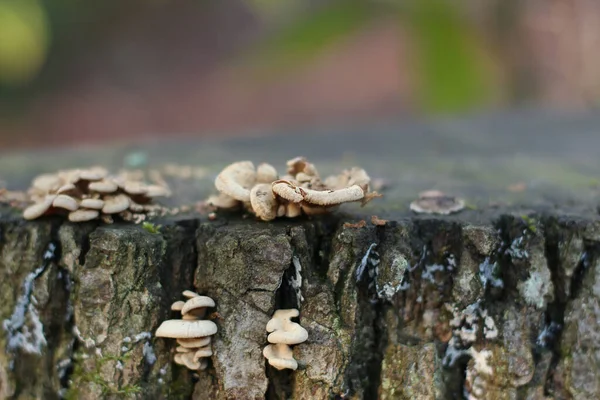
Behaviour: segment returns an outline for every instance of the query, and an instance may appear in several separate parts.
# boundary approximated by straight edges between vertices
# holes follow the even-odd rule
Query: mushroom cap
[[[109,196],[105,197],[104,201],[105,201],[102,211],[105,214],[114,214],[119,213],[128,209],[130,204],[130,198],[126,195],[120,194],[115,196]]]
[[[462,199],[447,195],[440,191],[434,190],[430,190],[419,193],[419,198],[410,204],[410,209],[417,213],[437,214],[446,215],[462,210],[465,206],[465,201]]]
[[[69,213],[68,219],[72,222],[83,222],[92,220],[98,218],[99,214],[99,210],[83,209],[79,209]]]
[[[104,205],[104,201],[101,199],[87,198],[82,200],[81,199],[80,206],[83,208],[93,209],[96,210],[100,210],[102,209]]]
[[[199,294],[195,292],[188,290],[186,290],[182,292],[182,295],[187,298],[191,298],[199,296]]]
[[[105,168],[97,166],[96,167],[92,167],[84,170],[80,170],[79,172],[79,176],[81,180],[96,181],[104,178],[108,175],[108,171]]]
[[[173,303],[172,302],[171,309],[173,311],[180,311],[182,310],[185,303],[184,301],[177,301]]]
[[[272,189],[275,194],[284,199],[294,203],[299,203],[304,200],[303,189],[299,187],[290,181],[286,180],[279,180],[272,183]]]
[[[175,363],[186,367],[191,370],[197,370],[201,368],[201,363],[196,360],[194,360],[194,353],[192,352],[189,352],[185,353],[179,353],[175,354],[174,359]]]
[[[215,303],[213,299],[209,297],[205,296],[195,296],[184,303],[184,305],[181,310],[182,315],[192,314],[200,319],[204,315],[207,307],[214,307]]]
[[[240,204],[239,201],[223,193],[219,193],[218,195],[213,195],[209,197],[206,201],[208,204],[214,206],[218,208],[225,209],[237,208]]]
[[[177,343],[181,346],[186,348],[190,348],[192,349],[204,347],[209,345],[210,344],[212,339],[211,336],[207,336],[203,337],[187,339],[177,339]]]
[[[146,193],[145,195],[152,198],[157,197],[168,197],[172,194],[168,187],[163,186],[159,185],[147,185],[146,188]]]
[[[135,181],[126,181],[123,186],[123,190],[129,194],[136,195],[146,195],[147,191],[147,187],[143,183]]]
[[[210,346],[205,346],[196,350],[195,354],[194,355],[194,359],[197,360],[201,358],[210,357],[213,355],[212,348],[211,350]]]
[[[293,358],[293,354],[292,350],[289,346],[282,344],[271,344],[266,346],[263,350],[263,355],[268,361],[270,365],[279,370],[285,369],[289,369],[296,370],[298,367],[297,361]]]
[[[46,193],[56,190],[62,186],[62,181],[57,174],[43,174],[36,177],[32,182],[32,186],[33,188]]]
[[[272,332],[277,329],[283,329],[286,322],[291,322],[291,318],[299,317],[299,310],[295,309],[280,309],[275,311],[273,315],[271,320],[267,324],[266,328],[267,332]]]
[[[59,188],[57,189],[57,193],[60,194],[71,194],[75,192],[76,192],[77,188],[73,183],[66,183]]]
[[[278,203],[272,189],[271,184],[265,183],[261,183],[256,185],[252,188],[250,197],[252,209],[256,215],[258,217],[264,221],[269,221],[274,219],[277,217]]]
[[[24,219],[28,220],[32,220],[40,217],[46,213],[51,207],[53,202],[57,195],[47,195],[42,201],[32,205],[28,207],[24,210],[23,215]]]
[[[257,166],[256,173],[256,183],[267,183],[269,184],[278,179],[278,175],[277,170],[270,164],[266,163],[262,163]]]
[[[231,164],[221,171],[221,173],[215,178],[215,185],[218,191],[227,195],[239,201],[246,202],[250,202],[250,188],[254,185],[256,178],[256,172],[253,163],[250,161],[244,161]]]
[[[288,203],[286,206],[285,212],[285,216],[289,218],[294,218],[300,216],[302,213],[302,208],[299,204],[293,203]]]
[[[118,185],[113,180],[107,179],[102,179],[94,182],[90,182],[88,186],[88,190],[97,192],[102,193],[115,193],[118,189]]]
[[[303,189],[304,193],[304,201],[311,204],[325,206],[336,205],[348,202],[360,201],[365,195],[365,190],[360,186],[355,185],[338,190],[324,191],[320,191],[308,189]]]
[[[288,166],[287,172],[288,174],[294,176],[301,172],[307,175],[318,178],[319,174],[314,164],[308,162],[305,157],[297,157],[286,162],[287,168]]]
[[[191,338],[196,338],[213,335],[218,331],[216,324],[214,322],[206,320],[166,320],[160,325],[155,334],[155,336],[179,339],[182,338],[186,339]]]
[[[52,205],[53,207],[65,209],[70,211],[74,211],[78,209],[79,205],[76,199],[70,196],[64,194],[60,194],[56,196],[56,197],[53,201]]]
[[[175,350],[178,353],[186,353],[191,352],[195,349],[191,348],[182,346],[177,346]]]
[[[293,324],[293,327],[291,326],[285,330],[277,330],[273,332],[268,335],[267,339],[269,343],[279,344],[283,344],[292,345],[302,343],[306,341],[308,337],[308,333],[305,328],[296,323],[291,322],[290,324]]]

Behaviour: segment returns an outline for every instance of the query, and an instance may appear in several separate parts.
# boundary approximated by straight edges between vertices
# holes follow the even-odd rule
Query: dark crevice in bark
[[[566,266],[562,265],[560,254],[560,245],[568,245],[576,233],[560,225],[555,217],[548,217],[544,219],[546,238],[546,259],[552,274],[552,279],[555,290],[555,300],[549,304],[546,313],[546,326],[538,338],[537,345],[552,351],[552,357],[544,386],[544,394],[549,397],[555,394],[554,378],[555,370],[562,358],[561,343],[563,332],[566,308],[570,302],[579,296],[589,266],[600,256],[600,243],[584,241],[584,249],[570,279],[566,275]]]

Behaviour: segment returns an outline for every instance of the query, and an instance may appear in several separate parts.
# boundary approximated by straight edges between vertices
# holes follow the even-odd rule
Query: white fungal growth
[[[356,271],[356,279],[357,281],[361,280],[362,277],[368,265],[371,253],[376,246],[377,245],[376,243],[372,243],[367,250],[360,263]]]
[[[147,340],[151,339],[152,335],[151,332],[142,332],[134,336],[133,341],[135,343],[139,342],[143,340]]]
[[[497,266],[497,262],[491,263],[491,262],[489,257],[486,257],[484,261],[479,265],[479,277],[482,284],[485,289],[489,284],[492,287],[501,288],[503,287],[503,283],[502,279],[495,277]]]
[[[290,286],[295,290],[298,307],[304,301],[304,297],[303,297],[301,288],[302,286],[302,277],[301,273],[302,269],[299,258],[295,255],[292,260],[295,268],[295,276],[291,277],[289,281]]]
[[[26,353],[37,354],[41,354],[43,348],[47,343],[44,333],[44,328],[37,311],[35,307],[36,301],[32,294],[34,281],[42,275],[55,256],[56,246],[51,242],[43,255],[43,261],[42,265],[32,272],[27,275],[22,285],[22,294],[17,301],[10,319],[3,320],[3,328],[7,333],[8,339],[6,349],[10,352],[14,352],[20,350]]]
[[[146,362],[148,365],[152,365],[157,361],[157,357],[156,356],[153,348],[149,342],[145,342],[143,346],[143,350],[142,353]]]
[[[525,236],[523,235],[513,240],[510,246],[506,251],[512,258],[519,259],[528,259],[529,255],[528,251],[523,248],[525,245]]]

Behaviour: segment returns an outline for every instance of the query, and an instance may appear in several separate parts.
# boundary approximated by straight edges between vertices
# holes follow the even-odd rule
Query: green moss
[[[159,234],[162,227],[162,225],[156,225],[150,222],[143,222],[142,227],[143,229],[152,234]]]
[[[106,380],[102,373],[102,367],[110,362],[116,362],[125,363],[130,357],[129,353],[119,356],[114,356],[110,355],[97,358],[94,363],[93,368],[89,369],[83,365],[84,357],[84,353],[79,353],[74,355],[74,369],[70,379],[73,382],[63,397],[67,400],[73,400],[81,398],[79,390],[82,386],[89,385],[96,385],[104,396],[111,395],[118,395],[124,397],[133,397],[134,394],[141,392],[141,387],[137,385],[125,385],[121,387],[117,386],[114,382]]]

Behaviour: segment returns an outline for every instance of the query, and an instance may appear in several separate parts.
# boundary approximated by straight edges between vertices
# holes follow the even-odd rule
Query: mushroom
[[[298,367],[298,363],[294,358],[292,349],[288,346],[284,344],[268,344],[263,350],[263,356],[267,359],[269,364],[275,368],[279,370],[288,369],[296,370]]]
[[[279,180],[272,183],[272,189],[275,194],[280,197],[290,202],[295,203],[299,203],[304,200],[303,189],[297,185],[293,182],[288,180]]]
[[[68,217],[69,221],[74,222],[84,222],[96,219],[99,215],[99,210],[83,209],[79,209],[69,213]]]
[[[119,213],[128,209],[131,201],[129,197],[125,195],[121,194],[119,195],[106,197],[104,201],[104,205],[101,211],[105,214],[114,214]]]
[[[271,320],[267,323],[266,330],[270,333],[267,338],[268,342],[271,343],[264,348],[263,353],[264,357],[267,358],[270,365],[278,369],[297,369],[298,365],[293,356],[292,350],[289,345],[299,344],[307,340],[308,336],[308,332],[301,326],[297,323],[291,321],[291,318],[298,317],[300,312],[296,309],[282,309],[275,312]]]
[[[257,217],[258,217],[264,221],[269,221],[274,219],[277,217],[278,203],[272,189],[270,184],[265,183],[261,183],[254,186],[251,191],[250,201],[253,210]]]
[[[72,197],[63,194],[59,194],[54,200],[52,204],[53,207],[67,209],[65,210],[73,211],[77,210],[79,206],[78,202]]]
[[[410,204],[410,209],[417,213],[437,214],[446,215],[460,211],[465,208],[465,201],[462,199],[447,195],[441,191],[435,190],[430,190],[419,193],[419,198]]]
[[[227,195],[239,201],[246,202],[250,202],[250,190],[256,180],[256,172],[253,163],[250,161],[243,161],[234,163],[226,167],[215,179],[215,185],[218,191]]]
[[[225,209],[230,209],[239,207],[240,202],[232,197],[222,193],[217,194],[219,195],[213,195],[209,197],[206,201],[207,204],[218,208]]]
[[[205,316],[207,308],[216,306],[214,300],[209,297],[205,296],[195,296],[184,303],[181,312],[183,316],[190,315],[196,318],[202,318]]]
[[[91,209],[97,210],[101,210],[102,209],[104,205],[104,201],[100,199],[88,198],[81,200],[80,205],[81,207]]]
[[[158,337],[165,337],[177,339],[176,354],[174,360],[177,364],[183,365],[192,370],[203,369],[207,367],[207,362],[201,358],[212,357],[212,351],[210,347],[211,341],[211,336],[217,332],[217,327],[214,322],[205,320],[198,320],[206,314],[206,308],[215,306],[215,302],[209,297],[200,295],[192,291],[187,290],[182,293],[188,301],[176,301],[171,306],[171,310],[176,311],[181,311],[182,315],[182,320],[169,320],[165,321],[160,325],[155,334]]]
[[[267,183],[269,184],[278,179],[278,174],[275,168],[270,164],[266,163],[262,163],[257,166],[256,173],[256,183]]]
[[[52,206],[53,202],[57,195],[48,195],[40,202],[32,205],[25,209],[23,213],[23,217],[27,220],[32,220],[40,217],[46,213]]]
[[[297,323],[291,321],[291,318],[298,317],[300,312],[296,309],[282,309],[276,311],[271,319],[267,324],[266,328],[267,332],[271,332],[267,339],[270,343],[281,344],[298,344],[304,342],[308,337],[308,332],[301,326]]]
[[[217,331],[217,327],[214,322],[206,320],[165,320],[159,327],[156,332],[155,336],[178,339],[185,339],[198,338],[215,334]]]
[[[89,190],[101,193],[112,193],[118,190],[118,185],[113,181],[108,179],[104,179],[99,181],[89,183],[88,188]]]

